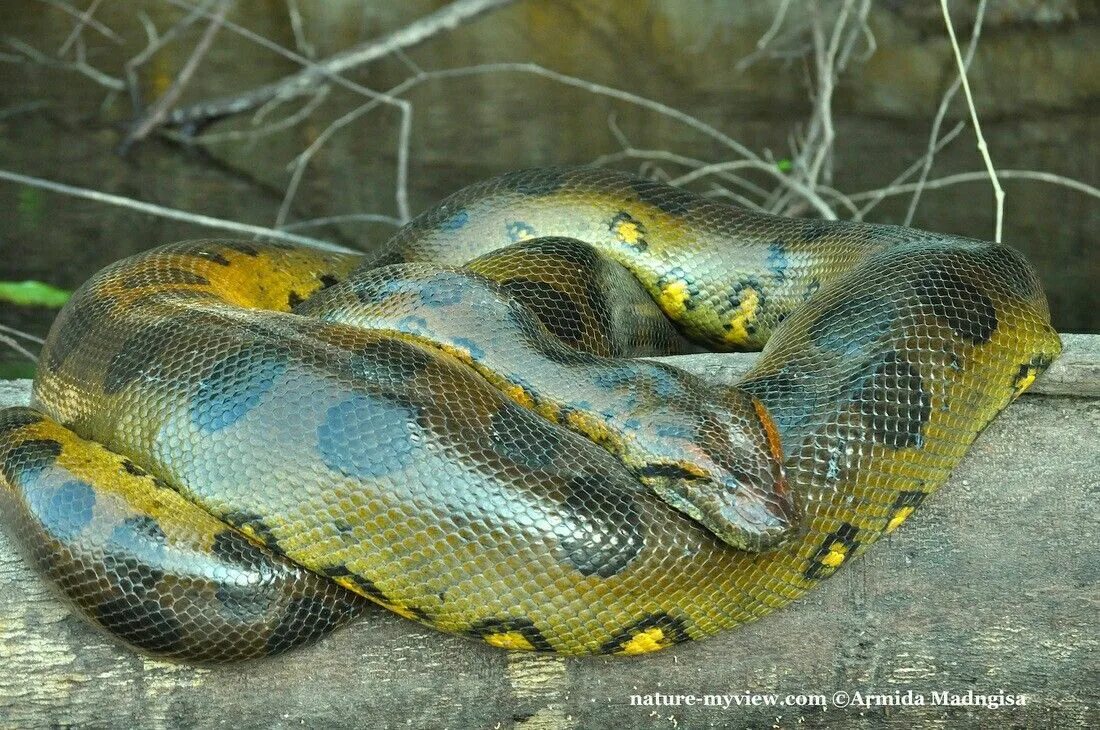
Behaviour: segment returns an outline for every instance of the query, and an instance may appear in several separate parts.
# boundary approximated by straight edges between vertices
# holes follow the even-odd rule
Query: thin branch
[[[304,67],[314,69],[332,83],[364,96],[377,102],[389,104],[401,110],[402,115],[410,113],[409,102],[371,89],[349,80],[338,74],[330,72],[322,66],[272,41],[226,19],[224,24],[227,29]],[[408,155],[399,152],[397,156],[398,171],[397,178],[399,183],[395,192],[398,208],[407,218],[407,191],[400,186],[408,179],[407,167]],[[183,0],[165,0],[171,4],[189,10],[198,9]],[[294,197],[289,184],[285,200]],[[206,11],[199,9],[200,14],[210,16]],[[281,208],[280,214],[284,219],[286,214]],[[292,178],[291,184],[296,188],[296,184]],[[277,101],[273,99],[269,103]]]
[[[929,190],[946,187],[958,184],[983,180],[988,178],[988,172],[972,171],[947,176],[923,182],[904,184],[849,194],[849,198],[854,201],[871,199],[909,193],[922,186]],[[1093,197],[1100,199],[1100,189],[1075,179],[1052,173],[1032,170],[1002,169],[997,172],[1001,179],[1021,179],[1045,182],[1062,186]]]
[[[72,62],[62,60],[50,57],[32,46],[15,37],[6,37],[5,41],[8,45],[24,54],[23,61],[30,61],[46,67],[74,71],[113,91],[122,91],[125,87],[123,81],[107,74],[89,65],[82,59]]]
[[[883,194],[873,199],[859,210],[855,216],[857,220],[861,220],[886,197],[885,191],[890,190],[903,183],[920,168],[922,172],[916,191],[915,196],[919,196],[922,189],[919,183],[927,180],[927,171],[931,166],[931,162],[938,153],[958,136],[966,126],[964,121],[959,121],[948,133],[939,138],[931,148],[901,173],[887,186],[882,188]],[[903,225],[909,226],[908,219]]]
[[[951,102],[963,82],[961,73],[954,80],[943,96],[933,121],[928,143],[928,151],[924,157],[924,163],[921,170],[920,180],[927,180],[934,160],[939,131]],[[979,0],[974,23],[964,63],[964,69],[968,71],[974,57],[981,32],[987,4],[987,0]],[[921,196],[922,189],[918,187],[910,200],[903,225],[908,226],[912,224]]]
[[[95,201],[130,209],[160,217],[181,221],[201,226],[291,242],[326,250],[345,252],[352,250],[323,240],[293,234],[278,230],[179,210],[120,196],[68,185],[8,171],[0,169],[0,179],[76,197]]]
[[[93,0],[87,9],[81,15],[78,22],[74,27],[69,35],[59,48],[57,52],[57,57],[63,57],[72,45],[82,33],[85,27],[90,23],[102,0]]]
[[[38,358],[14,338],[4,334],[0,334],[0,342],[20,354],[24,356],[32,362],[37,363]]]
[[[295,40],[295,44],[299,53],[308,58],[313,59],[316,54],[316,49],[306,38],[304,28],[304,24],[297,0],[286,0],[288,17]]]
[[[127,61],[124,65],[124,69],[131,96],[131,100],[135,116],[139,113],[143,105],[140,96],[140,87],[137,70],[149,61],[155,53],[172,41],[185,30],[198,21],[216,0],[210,0],[200,8],[193,9],[183,18],[158,37],[156,29],[151,20],[143,12],[138,15],[145,28],[148,38],[148,42],[145,48]]]
[[[39,1],[60,9],[64,12],[75,18],[82,23],[95,30],[118,45],[124,44],[124,39],[104,24],[91,17],[90,12],[82,12],[59,0],[39,0]]]
[[[284,225],[281,230],[294,230],[348,222],[361,222],[382,223],[396,227],[403,225],[403,221],[395,217],[378,214],[344,214],[304,220]]]
[[[301,71],[277,81],[240,94],[202,102],[176,110],[168,117],[168,123],[175,126],[186,125],[200,125],[205,122],[251,110],[274,98],[289,98],[318,83],[325,77],[338,74],[388,55],[399,49],[412,47],[442,32],[451,30],[488,12],[509,4],[516,0],[456,0],[441,9],[388,34],[334,55],[322,63],[311,65]]]
[[[32,334],[23,331],[15,328],[0,324],[0,332],[5,332],[16,337],[30,341],[39,344],[44,344],[45,340]]]
[[[203,133],[197,137],[186,136],[170,130],[162,131],[167,137],[182,142],[212,144],[229,141],[255,140],[295,126],[306,119],[326,100],[331,89],[328,85],[316,88],[312,97],[296,111],[279,120],[259,127],[262,117],[261,113],[269,109],[268,105],[257,110],[253,123],[259,126],[250,129]]]
[[[221,0],[215,13],[196,45],[192,53],[169,88],[156,100],[144,116],[135,123],[120,145],[120,150],[124,153],[135,143],[145,139],[153,129],[162,123],[172,106],[176,103],[197,69],[201,61],[208,51],[215,37],[222,26],[229,9],[233,4],[233,0]]]
[[[948,0],[941,0],[941,7],[958,68],[965,97],[969,108],[977,142],[977,146],[982,156],[994,190],[996,209],[995,242],[1002,242],[1004,207],[1004,192],[1000,184],[983,135],[972,95],[962,54],[949,13]]]

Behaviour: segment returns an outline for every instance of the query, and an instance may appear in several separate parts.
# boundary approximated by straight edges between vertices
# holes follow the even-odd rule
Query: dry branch
[[[393,32],[334,55],[322,63],[311,65],[299,72],[273,83],[236,95],[203,102],[176,110],[168,118],[168,123],[174,126],[200,126],[213,120],[249,111],[276,98],[289,98],[309,89],[326,78],[378,59],[399,50],[414,46],[441,32],[451,30],[488,12],[511,3],[516,0],[456,0],[445,7]]]
[[[72,196],[109,204],[165,218],[177,220],[201,226],[255,236],[291,242],[327,250],[347,252],[351,249],[325,241],[289,233],[279,230],[187,212],[125,197],[68,185],[4,170],[0,170],[0,179]]]
[[[152,105],[145,115],[134,123],[129,132],[120,144],[120,151],[124,153],[136,142],[145,139],[152,130],[163,122],[169,111],[179,98],[197,69],[199,64],[208,51],[214,39],[224,22],[226,15],[234,0],[222,0],[191,54],[170,86]]]

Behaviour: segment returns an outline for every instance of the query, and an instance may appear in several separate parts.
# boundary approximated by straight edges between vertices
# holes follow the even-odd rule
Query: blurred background
[[[1100,2],[1088,0],[951,0],[950,17],[959,49],[956,57],[940,2],[897,0],[403,0],[5,0],[0,5],[0,365],[0,377],[30,377],[39,343],[68,292],[109,262],[161,243],[204,236],[252,237],[240,224],[361,250],[379,246],[404,221],[466,184],[504,171],[540,165],[600,164],[653,176],[741,205],[786,215],[859,218],[994,239],[998,208],[959,75],[959,61],[966,67],[975,110],[1003,191],[1003,241],[1024,251],[1042,273],[1057,328],[1070,332],[1100,332],[1097,292],[1100,267]]]

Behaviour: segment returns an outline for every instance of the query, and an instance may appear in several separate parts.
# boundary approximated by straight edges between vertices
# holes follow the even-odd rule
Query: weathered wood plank
[[[340,726],[561,728],[648,725],[675,727],[726,726],[851,727],[1099,725],[1097,491],[1100,486],[1100,399],[1028,395],[1012,406],[982,435],[949,484],[903,527],[805,599],[753,625],[648,657],[576,659],[508,653],[425,629],[380,611],[313,648],[264,662],[221,668],[184,667],[140,657],[103,638],[67,612],[0,537],[0,726],[95,725],[124,726]],[[931,706],[859,709],[749,707],[631,707],[631,694],[832,693],[839,690],[885,693],[913,691],[932,701],[932,691],[1026,694],[1027,705],[996,710]],[[1100,338],[1067,338],[1067,356],[1043,378],[1057,392],[1098,392],[1096,345]],[[696,356],[680,361],[725,378],[739,371],[746,357]],[[28,383],[0,384],[0,406],[26,402]]]

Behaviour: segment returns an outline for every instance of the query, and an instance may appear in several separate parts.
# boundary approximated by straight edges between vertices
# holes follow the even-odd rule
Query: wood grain
[[[380,610],[311,649],[263,662],[219,668],[187,667],[141,657],[105,638],[68,613],[0,535],[0,726],[319,727],[347,726],[528,728],[657,727],[1045,727],[1100,726],[1100,688],[1096,496],[1100,488],[1100,399],[1029,394],[1012,406],[984,432],[948,484],[899,530],[798,603],[751,625],[666,652],[637,658],[570,659],[505,652],[426,629]],[[630,706],[633,694],[821,693],[828,698],[837,690],[891,695],[911,690],[931,702],[933,691],[1025,694],[1024,707],[991,709],[933,706],[822,708],[770,707]],[[1097,338],[1082,338],[1063,373],[1052,368],[1055,392],[1096,393]],[[743,368],[745,357],[695,356],[679,360],[693,369],[727,379]],[[0,406],[26,402],[29,383],[0,383]]]

